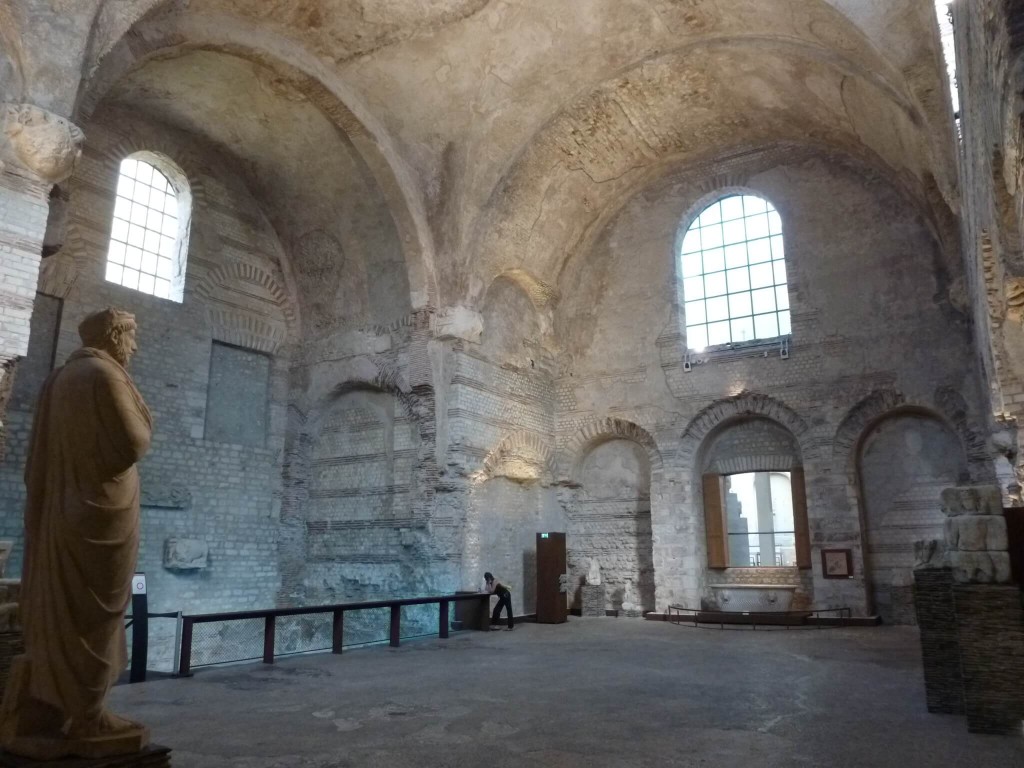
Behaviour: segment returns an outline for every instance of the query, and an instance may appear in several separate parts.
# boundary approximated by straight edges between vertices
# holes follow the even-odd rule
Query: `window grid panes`
[[[791,333],[789,300],[781,220],[774,208],[762,198],[751,195],[726,197],[705,208],[689,228],[683,240],[681,252],[684,308],[688,348],[698,351],[710,346],[773,338]]]
[[[790,472],[753,472],[726,476],[726,512],[729,558],[729,567],[793,567],[797,565],[795,527]]]
[[[178,207],[177,194],[164,175],[152,165],[141,160],[127,158],[121,162],[107,261],[106,280],[165,299],[171,298],[171,289],[178,242]]]

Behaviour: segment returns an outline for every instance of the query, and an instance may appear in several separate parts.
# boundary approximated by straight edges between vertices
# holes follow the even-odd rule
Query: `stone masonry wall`
[[[505,365],[487,356],[494,348],[467,344],[457,358],[448,395],[449,465],[460,473],[473,478],[465,489],[461,576],[463,588],[479,588],[484,571],[489,571],[513,589],[512,604],[516,614],[533,612],[535,569],[535,536],[538,531],[565,530],[565,521],[550,484],[554,480],[549,449],[552,430],[553,405],[550,374],[536,366]],[[513,350],[521,363],[527,353],[519,336],[517,344],[506,335],[502,339],[503,348]]]
[[[32,309],[37,287],[40,256],[47,222],[48,205],[46,186],[0,169],[0,457],[4,453],[6,409],[12,388],[16,359],[25,355],[28,350]]]
[[[863,509],[866,568],[870,579],[873,610],[887,623],[916,624],[911,592],[913,581],[914,541],[942,538],[945,519],[936,501],[944,489],[968,474],[957,436],[939,420],[912,414],[903,414],[886,419],[875,425],[865,437],[858,457]]]
[[[590,558],[596,559],[600,566],[607,610],[621,607],[626,581],[632,582],[643,610],[653,610],[655,604],[653,557],[650,523],[650,463],[645,449],[633,441],[614,439],[596,446],[584,459],[580,477],[581,487],[567,507],[568,525],[567,545],[570,582],[577,590],[589,570]]]
[[[696,605],[708,592],[699,463],[702,447],[717,426],[747,417],[766,417],[793,436],[805,468],[812,547],[812,579],[807,585],[814,608],[849,606],[859,613],[868,611],[855,461],[856,447],[870,421],[911,404],[933,413],[957,434],[950,461],[968,463],[971,473],[984,473],[981,402],[972,366],[969,318],[955,307],[949,293],[960,266],[945,253],[913,203],[889,181],[849,158],[799,147],[779,147],[751,153],[714,170],[697,169],[653,182],[624,205],[586,252],[579,254],[564,267],[554,331],[572,365],[558,381],[557,435],[562,443],[586,422],[607,414],[633,422],[654,436],[665,463],[664,483],[652,483],[652,528],[658,607],[680,602]],[[782,216],[793,330],[788,350],[775,346],[687,354],[680,300],[681,284],[673,254],[689,220],[720,194],[739,190],[765,196]],[[820,548],[852,548],[855,574],[845,581],[821,577]],[[934,505],[934,496],[922,486],[922,500]]]
[[[1004,0],[977,0],[952,4],[957,62],[957,82],[961,105],[960,177],[963,212],[961,230],[967,292],[973,312],[981,367],[989,393],[989,420],[995,430],[1005,433],[998,443],[1005,472],[1001,484],[1021,484],[1023,458],[1017,449],[1024,420],[1024,292],[1024,250],[1021,246],[1024,216],[1024,104],[1021,97],[1021,58],[1024,53],[1024,38],[1020,33],[1018,4]]]
[[[141,465],[143,520],[138,569],[147,573],[150,611],[202,612],[272,605],[279,580],[275,555],[286,369],[281,356],[287,332],[287,305],[282,296],[273,234],[231,170],[177,133],[141,122],[106,124],[101,119],[89,127],[90,142],[70,183],[71,205],[68,240],[61,252],[47,259],[40,282],[42,290],[62,298],[55,364],[60,365],[79,344],[76,327],[86,314],[110,304],[137,314],[139,352],[130,369],[155,418],[153,446]],[[192,233],[182,305],[104,282],[105,257],[118,165],[122,156],[142,147],[159,151],[186,170],[193,192]],[[272,354],[268,403],[235,402],[236,409],[266,408],[269,419],[264,446],[232,443],[228,434],[213,442],[204,435],[211,350],[216,339]],[[21,478],[35,398],[41,373],[49,370],[54,329],[50,300],[41,300],[27,371],[33,372],[15,394],[5,458],[0,466],[0,535],[18,541],[10,569],[19,572],[24,491]],[[201,540],[210,548],[205,567],[194,570],[169,570],[164,567],[164,541],[174,536]],[[168,668],[172,657],[173,622],[151,621],[151,667]]]

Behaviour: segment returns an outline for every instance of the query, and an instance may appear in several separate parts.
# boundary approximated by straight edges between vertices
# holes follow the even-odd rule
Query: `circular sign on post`
[[[132,579],[132,594],[146,594],[146,577],[144,573],[136,573]]]

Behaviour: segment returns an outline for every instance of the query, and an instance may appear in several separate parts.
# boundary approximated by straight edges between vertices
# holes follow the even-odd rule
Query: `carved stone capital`
[[[39,180],[51,184],[58,183],[71,175],[80,156],[84,135],[81,129],[66,119],[34,105],[3,103],[0,108],[0,169],[3,164],[14,164],[24,169]]]

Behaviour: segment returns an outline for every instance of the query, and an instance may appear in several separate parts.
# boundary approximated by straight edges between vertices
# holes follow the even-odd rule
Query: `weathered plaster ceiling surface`
[[[668,169],[768,145],[776,141],[807,142],[839,148],[879,163],[910,182],[921,177],[929,167],[911,114],[897,102],[880,93],[878,85],[785,45],[767,41],[758,44],[726,42],[706,44],[648,61],[601,86],[560,113],[540,131],[496,191],[479,226],[480,240],[467,250],[476,279],[467,287],[472,294],[505,269],[527,268],[540,280],[556,284],[560,266],[609,206],[617,205],[635,188]]]
[[[488,0],[192,0],[191,10],[199,13],[214,11],[236,15],[256,21],[280,34],[298,34],[318,57],[339,63],[410,38],[472,15],[486,5]]]
[[[677,50],[693,50],[683,68],[701,65],[696,42],[723,41],[751,45],[755,56],[770,42],[808,50],[808,55],[833,62],[846,76],[874,83],[883,92],[913,109],[913,96],[899,70],[884,59],[872,43],[850,20],[821,0],[719,0],[715,2],[648,2],[644,0],[594,0],[578,3],[526,0],[517,3],[493,2],[475,16],[437,31],[433,37],[413,40],[352,61],[343,68],[345,79],[365,95],[368,105],[400,143],[406,157],[428,181],[427,194],[457,194],[464,219],[434,224],[441,243],[457,250],[467,248],[472,215],[483,207],[512,162],[551,118],[574,100],[624,71]],[[727,122],[745,109],[742,101],[721,101],[714,105]]]
[[[85,77],[76,102],[87,115],[112,88],[118,101],[136,104],[205,133],[249,160],[265,183],[268,204],[276,204],[278,190],[296,191],[290,168],[308,171],[325,196],[343,193],[336,175],[361,157],[395,220],[415,305],[480,300],[494,276],[512,267],[527,270],[543,281],[556,282],[559,263],[642,179],[724,153],[784,140],[831,145],[883,167],[912,190],[936,190],[947,202],[955,198],[955,169],[938,47],[931,4],[916,0],[323,0],[109,0],[76,5],[95,25],[81,64]],[[209,83],[201,67],[165,63],[166,53],[194,49],[234,54],[269,67],[317,103],[315,107],[277,94],[278,109]],[[328,203],[299,196],[319,217]],[[334,99],[335,108],[311,96],[317,88]],[[254,79],[257,95],[267,90],[267,80]],[[344,191],[350,197],[359,184],[347,179]],[[249,109],[261,117],[236,124]],[[341,159],[325,159],[332,148],[341,147]],[[35,7],[29,0],[11,0],[19,8]],[[331,117],[317,123],[316,107]],[[353,215],[343,225],[361,226]]]

